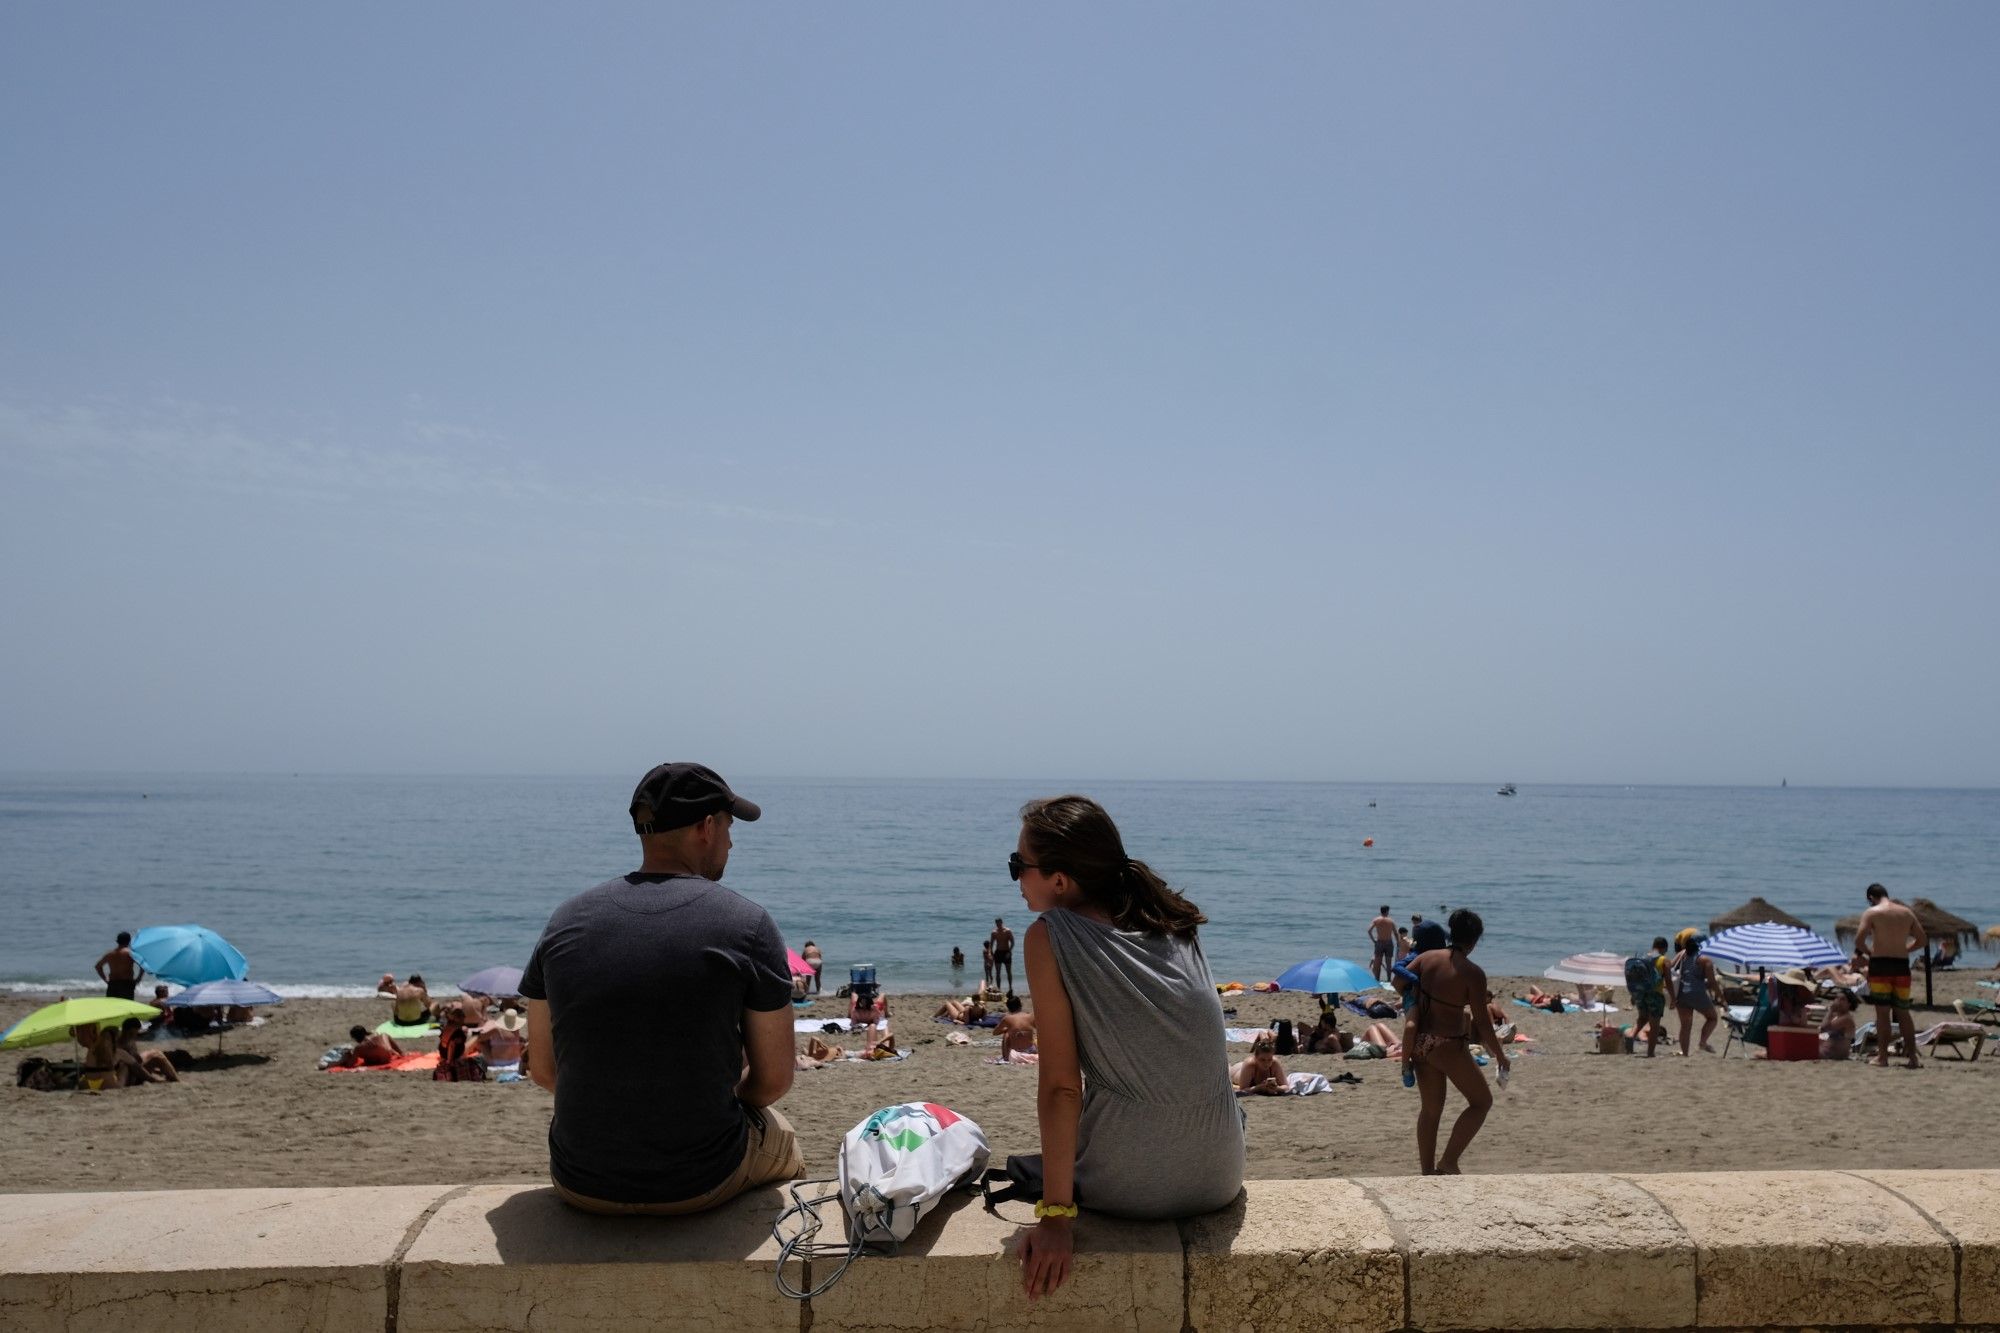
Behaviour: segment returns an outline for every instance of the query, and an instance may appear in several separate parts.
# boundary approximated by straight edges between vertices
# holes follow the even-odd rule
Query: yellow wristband
[[[1058,1217],[1074,1219],[1078,1216],[1078,1207],[1074,1204],[1054,1204],[1042,1199],[1035,1206],[1035,1216],[1039,1219],[1051,1217]]]

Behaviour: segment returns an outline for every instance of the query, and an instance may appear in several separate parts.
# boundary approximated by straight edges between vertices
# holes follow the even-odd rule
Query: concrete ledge
[[[998,1217],[964,1196],[930,1216],[896,1258],[866,1257],[808,1307],[775,1293],[772,1223],[790,1200],[781,1190],[758,1191],[708,1215],[672,1219],[598,1218],[567,1209],[548,1188],[503,1185],[0,1196],[0,1328],[25,1333],[130,1327],[475,1333],[480,1330],[657,1329],[1061,1329],[1392,1330],[1646,1328],[1882,1328],[2000,1326],[2000,1170],[1630,1175],[1564,1175],[1253,1182],[1232,1208],[1177,1224],[1083,1218],[1071,1282],[1037,1303],[1023,1297],[1013,1255],[1029,1210],[1008,1204]]]
[[[1909,1204],[1881,1186],[1838,1172],[1743,1172],[1630,1178],[1665,1206],[1695,1244],[1701,1289],[1698,1327],[1897,1326],[1955,1323],[1956,1279],[1952,1240]],[[1988,1178],[1980,1188],[1992,1207],[2000,1207],[2000,1173],[1981,1173]]]
[[[1382,1333],[1403,1327],[1405,1314],[1404,1259],[1390,1220],[1359,1183],[1348,1180],[1249,1181],[1242,1198],[1230,1208],[1182,1223],[1188,1278],[1188,1322],[1197,1328],[1314,1329],[1353,1333]]]
[[[1408,1261],[1409,1327],[1422,1330],[1543,1327],[1559,1312],[1561,1328],[1666,1328],[1694,1326],[1697,1308],[1695,1247],[1654,1199],[1617,1178],[1588,1175],[1525,1175],[1492,1177],[1408,1177],[1370,1181],[1370,1192],[1398,1227]]]
[[[336,1333],[380,1333],[389,1317],[389,1267],[412,1227],[450,1186],[406,1188],[248,1189],[138,1193],[0,1195],[0,1328],[21,1333],[97,1333],[118,1328],[321,1329]]]

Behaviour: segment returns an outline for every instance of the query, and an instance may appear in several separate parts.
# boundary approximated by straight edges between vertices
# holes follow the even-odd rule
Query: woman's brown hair
[[[1029,802],[1020,810],[1027,843],[1036,864],[1046,873],[1065,872],[1075,884],[1086,902],[1105,911],[1117,928],[1192,939],[1207,918],[1144,863],[1128,856],[1115,824],[1101,806],[1087,797],[1073,794]]]

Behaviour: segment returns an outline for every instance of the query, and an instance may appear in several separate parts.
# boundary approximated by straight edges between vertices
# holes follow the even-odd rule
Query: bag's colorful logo
[[[909,1152],[921,1146],[938,1132],[961,1118],[945,1106],[927,1103],[886,1107],[873,1114],[863,1126],[863,1135],[874,1137],[904,1152]]]

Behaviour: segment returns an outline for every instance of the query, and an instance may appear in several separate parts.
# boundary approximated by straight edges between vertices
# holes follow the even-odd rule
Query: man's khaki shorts
[[[601,1200],[580,1195],[553,1181],[558,1194],[570,1205],[589,1212],[612,1215],[674,1215],[691,1214],[711,1209],[750,1189],[773,1182],[797,1178],[803,1174],[803,1162],[792,1125],[773,1107],[753,1111],[743,1159],[729,1177],[706,1193],[687,1200],[661,1203],[630,1203]]]

